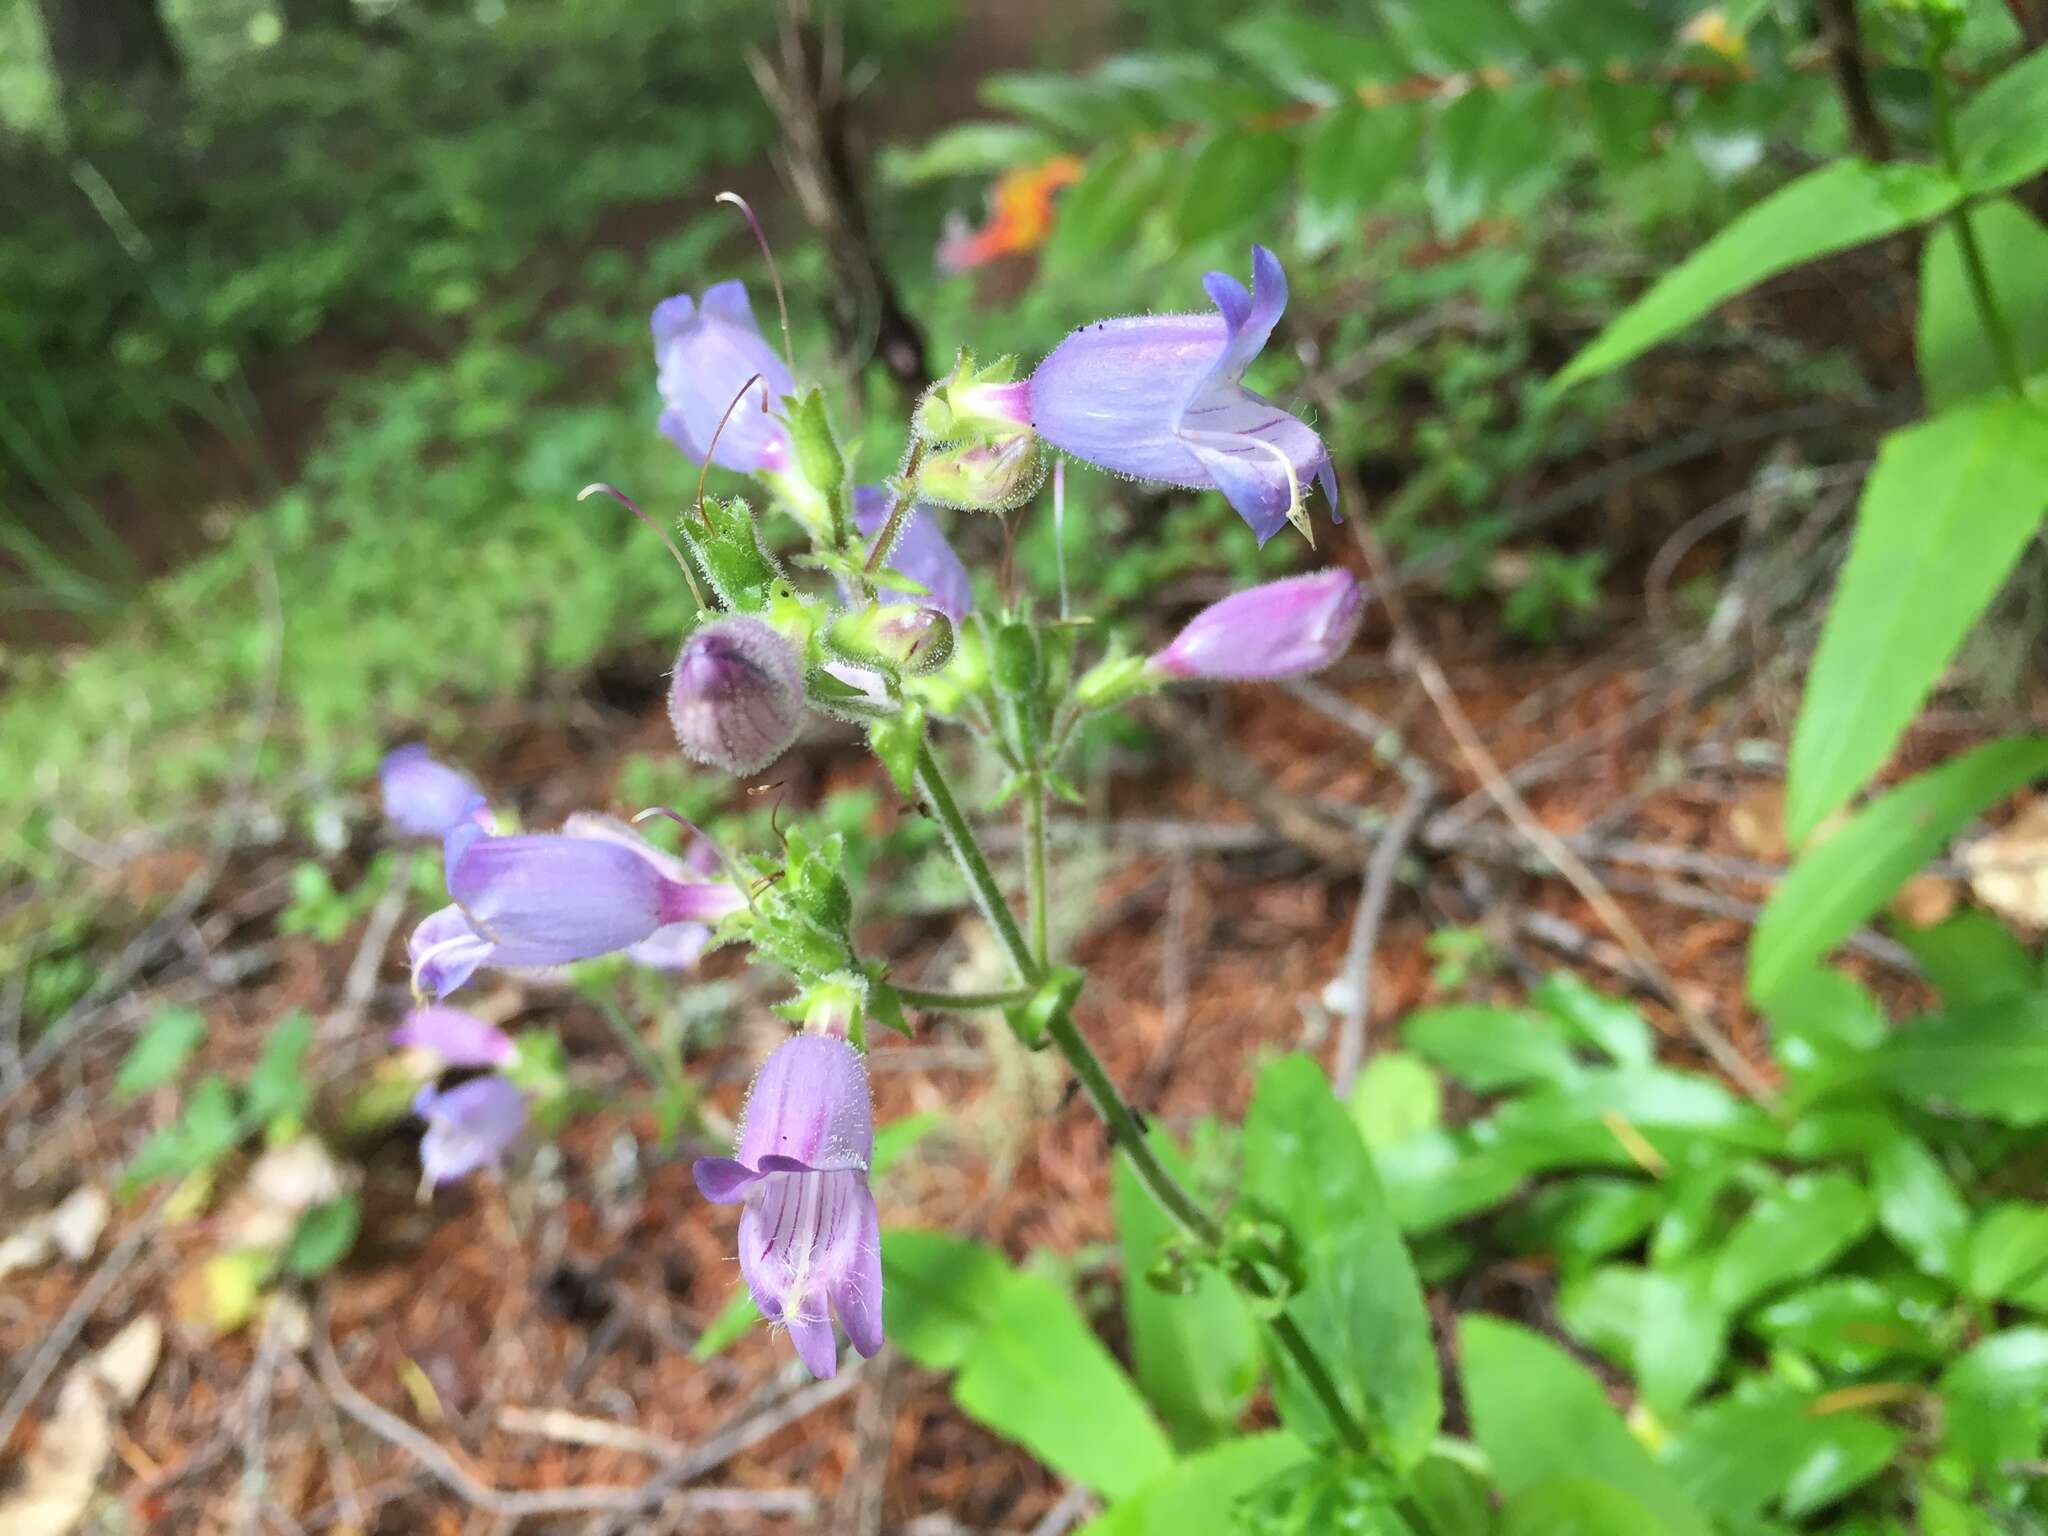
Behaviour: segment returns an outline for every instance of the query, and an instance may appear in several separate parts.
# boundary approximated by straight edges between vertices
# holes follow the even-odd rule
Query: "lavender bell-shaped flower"
[[[1230,595],[1197,613],[1167,647],[1148,659],[1148,670],[1174,679],[1267,680],[1301,676],[1329,666],[1350,648],[1363,614],[1366,593],[1348,570],[1334,568],[1263,584]]]
[[[483,1076],[442,1090],[431,1084],[423,1086],[413,1102],[413,1112],[428,1123],[420,1147],[424,1185],[436,1186],[500,1161],[524,1129],[527,1115],[525,1100],[518,1087],[500,1076]]]
[[[654,309],[651,326],[664,408],[657,424],[693,463],[703,463],[708,453],[717,465],[742,473],[782,472],[793,467],[793,448],[782,414],[782,400],[795,392],[787,365],[762,336],[753,315],[744,284],[732,280],[708,287],[698,302],[685,293],[667,299]],[[759,381],[739,398],[749,379],[759,375]]]
[[[848,1042],[825,1034],[809,1033],[793,1036],[770,1055],[756,1079],[745,1108],[735,1157],[698,1159],[693,1170],[700,1192],[712,1202],[743,1202],[739,1239],[742,1275],[763,1317],[785,1324],[804,1364],[819,1379],[836,1374],[837,1354],[830,1315],[835,1311],[857,1353],[871,1358],[884,1343],[878,1213],[867,1182],[874,1142],[870,1090],[863,1058]]]
[[[611,817],[590,813],[575,813],[564,822],[563,830],[566,835],[604,839],[626,847],[651,863],[666,878],[681,884],[704,883],[719,873],[719,855],[708,839],[698,837],[681,858],[656,847],[630,826]],[[694,965],[709,945],[715,929],[710,922],[686,921],[665,924],[644,940],[622,951],[631,962],[660,970],[684,970]]]
[[[434,759],[424,745],[413,743],[391,750],[381,762],[379,773],[385,815],[399,830],[414,836],[439,837],[466,823],[488,826],[485,796],[467,775]]]
[[[443,1006],[432,1006],[414,1009],[390,1037],[394,1046],[424,1051],[439,1059],[443,1066],[499,1069],[511,1065],[518,1057],[517,1045],[502,1030],[461,1009]]]
[[[886,556],[887,567],[927,588],[924,595],[882,590],[880,600],[886,603],[910,603],[937,609],[956,625],[964,620],[973,607],[971,579],[941,530],[932,507],[917,502],[903,520],[893,546]],[[861,486],[854,491],[854,522],[865,538],[877,537],[885,524],[893,500],[890,492],[881,486]]]
[[[803,663],[794,645],[768,623],[750,615],[730,614],[699,626],[682,644],[673,674],[669,697],[671,719],[680,747],[694,760],[742,777],[757,772],[774,762],[797,738],[805,707]]]
[[[424,918],[409,940],[416,992],[439,999],[463,983],[479,966],[548,967],[633,948],[675,923],[714,924],[745,904],[743,894],[730,882],[682,879],[651,856],[656,851],[585,833],[450,837],[447,882],[453,903]]]
[[[1328,451],[1314,430],[1279,406],[1243,388],[1242,377],[1266,344],[1287,303],[1286,275],[1270,249],[1254,246],[1252,292],[1226,273],[1209,272],[1203,283],[1219,314],[1124,316],[1088,324],[1070,334],[1025,382],[984,386],[973,405],[1030,426],[1065,453],[1119,473],[1188,488],[1219,490],[1264,543],[1287,521],[1313,539],[1304,503],[1304,485],[1314,479],[1335,508],[1336,486]]]

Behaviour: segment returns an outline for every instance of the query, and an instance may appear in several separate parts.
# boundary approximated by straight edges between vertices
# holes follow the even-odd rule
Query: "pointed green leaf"
[[[1794,845],[1803,844],[1822,819],[1856,793],[1887,757],[2039,525],[2048,499],[2048,409],[2008,394],[1971,401],[1886,438],[1863,492],[1851,547],[1810,671],[1787,765],[1786,830]]]
[[[1976,93],[1958,113],[1956,127],[1963,181],[1974,191],[1993,191],[2025,181],[2048,166],[2048,49],[2036,48]]]
[[[2048,771],[2048,737],[2001,740],[1971,751],[1880,796],[1831,837],[1801,858],[1767,903],[1752,940],[1749,991],[1753,1000],[1764,1002],[1879,909],[1900,884],[1933,857],[1966,821]]]
[[[2027,1127],[2048,1121],[2048,995],[2037,994],[1947,1010],[1944,1014],[1921,1019],[1895,1036],[1878,1052],[1874,1065],[1878,1079],[1907,1101],[1935,1109],[1981,1116]]]
[[[1919,376],[1930,411],[1940,411],[1969,396],[2006,387],[1998,356],[1986,335],[1964,265],[1959,234],[1951,220],[1934,229],[1923,252],[1916,351]],[[1984,259],[1987,283],[2013,338],[2021,372],[2028,376],[2048,369],[2048,230],[2021,206],[2005,198],[1977,205],[1969,216]]]
[[[1940,215],[1957,201],[1961,190],[1947,176],[1929,166],[1913,164],[1877,165],[1846,158],[1808,173],[1739,216],[1606,327],[1553,381],[1554,390],[1614,369],[1692,324],[1724,301],[1771,277],[1827,254],[1849,249]]]
[[[1410,1467],[1426,1453],[1442,1418],[1441,1386],[1430,1322],[1418,1281],[1364,1143],[1315,1062],[1299,1054],[1275,1062],[1261,1074],[1246,1125],[1245,1193],[1288,1224],[1302,1281],[1286,1312],[1314,1346],[1349,1411],[1359,1422],[1375,1426],[1398,1464]],[[1285,1418],[1312,1431],[1321,1424],[1321,1411],[1301,1382],[1283,1372],[1275,1387]]]
[[[1675,1483],[1631,1435],[1597,1380],[1558,1346],[1524,1328],[1482,1315],[1465,1318],[1460,1331],[1465,1394],[1476,1438],[1489,1457],[1498,1490],[1509,1499],[1561,1479],[1580,1479],[1610,1488],[1638,1503],[1653,1523],[1632,1527],[1644,1536],[1711,1536],[1711,1531]],[[1614,1526],[1595,1524],[1585,1528],[1606,1535]],[[1517,1529],[1554,1531],[1559,1527],[1524,1525]]]

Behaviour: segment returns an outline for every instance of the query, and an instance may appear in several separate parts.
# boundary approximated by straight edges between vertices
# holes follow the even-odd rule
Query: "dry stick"
[[[1073,1483],[1031,1530],[1028,1536],[1064,1536],[1076,1523],[1087,1515],[1093,1506],[1093,1494],[1087,1487]]]
[[[1417,833],[1436,793],[1432,779],[1412,784],[1365,866],[1359,903],[1348,946],[1344,970],[1343,1008],[1332,1070],[1332,1085],[1339,1099],[1348,1099],[1365,1055],[1365,1029],[1371,1005],[1371,964],[1400,860]]]
[[[1390,568],[1377,538],[1363,516],[1353,516],[1349,524],[1378,584],[1400,647],[1461,753],[1512,825],[1567,880],[1626,949],[1707,1055],[1751,1097],[1767,1102],[1774,1096],[1772,1087],[1713,1022],[1685,999],[1636,925],[1575,853],[1534,815],[1518,792],[1508,783],[1474,729],[1443,672],[1410,625],[1401,594],[1387,579]],[[1365,499],[1355,484],[1347,488],[1347,504],[1362,508]]]
[[[42,1341],[4,1404],[0,1404],[0,1447],[9,1443],[17,1424],[92,1315],[108,1297],[147,1241],[155,1232],[175,1187],[168,1187],[159,1193],[147,1211],[126,1233]]]
[[[1864,60],[1855,0],[1821,0],[1822,38],[1858,151],[1870,160],[1884,162],[1892,157],[1892,144],[1887,130],[1874,102]]]

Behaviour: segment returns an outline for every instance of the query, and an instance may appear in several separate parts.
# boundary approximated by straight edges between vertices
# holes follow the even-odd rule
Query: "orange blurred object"
[[[1052,226],[1054,193],[1080,179],[1085,169],[1080,159],[1061,154],[1034,166],[1009,170],[994,183],[989,195],[991,215],[985,226],[971,230],[958,220],[950,225],[938,244],[937,260],[942,271],[966,272],[1006,255],[1029,253],[1043,243]]]

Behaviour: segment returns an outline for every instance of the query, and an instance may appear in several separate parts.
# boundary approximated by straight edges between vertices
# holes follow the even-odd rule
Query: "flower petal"
[[[408,938],[408,950],[413,972],[414,992],[440,1000],[464,984],[478,967],[492,959],[496,946],[476,932],[467,915],[453,903],[434,912],[420,922]]]
[[[741,1198],[761,1176],[735,1159],[720,1157],[700,1157],[692,1165],[693,1176],[700,1194],[713,1203],[730,1203]]]
[[[867,1170],[873,1155],[872,1098],[862,1054],[845,1041],[818,1034],[799,1034],[788,1039],[771,1054],[754,1081],[742,1118],[737,1154],[740,1162],[759,1169],[770,1155],[793,1159],[810,1170]]]
[[[883,1281],[878,1213],[871,1191],[862,1186],[855,1197],[854,1255],[841,1271],[831,1293],[833,1305],[853,1347],[864,1359],[874,1356],[885,1342],[882,1302]]]
[[[424,837],[440,837],[457,825],[477,818],[486,801],[475,783],[460,771],[434,760],[424,745],[415,743],[396,748],[384,757],[379,772],[385,816],[404,833]]]
[[[604,841],[553,834],[479,838],[448,871],[448,889],[479,932],[500,946],[499,964],[558,965],[616,951],[645,939],[664,923],[663,896],[667,883],[648,861],[629,849]]]
[[[1329,665],[1348,650],[1363,614],[1365,595],[1356,578],[1346,569],[1334,568],[1263,584],[1232,594],[1198,613],[1149,664],[1158,672],[1177,678],[1264,680],[1304,675]]]
[[[814,1377],[823,1380],[835,1377],[838,1363],[836,1339],[829,1316],[792,1315],[786,1318],[787,1330],[801,1360]]]
[[[795,389],[784,361],[760,334],[741,283],[714,284],[694,306],[685,294],[663,301],[653,313],[652,330],[659,373],[658,386],[665,405],[657,424],[693,462],[702,463],[716,438],[715,463],[745,474],[788,467],[792,450],[780,402]],[[760,382],[749,388],[746,381],[758,375]]]
[[[499,1076],[486,1076],[467,1081],[445,1091],[423,1090],[413,1107],[429,1124],[420,1144],[423,1172],[428,1182],[438,1185],[499,1161],[523,1130],[526,1119],[525,1099],[514,1085]]]
[[[416,1009],[390,1035],[394,1046],[430,1051],[451,1067],[507,1067],[518,1057],[517,1045],[502,1030],[461,1009],[439,1006]]]

